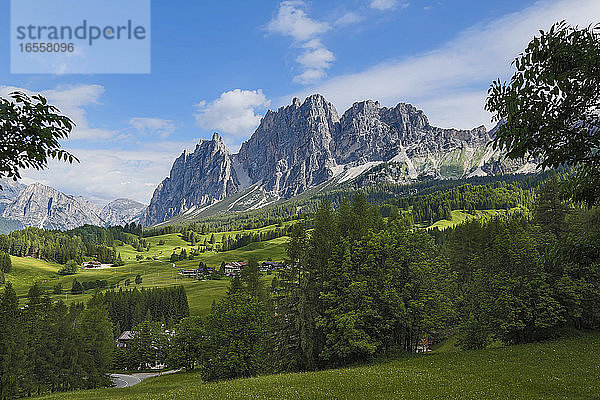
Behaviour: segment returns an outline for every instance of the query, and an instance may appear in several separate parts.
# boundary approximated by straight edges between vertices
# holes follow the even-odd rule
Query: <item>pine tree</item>
[[[228,295],[232,295],[243,291],[244,289],[242,282],[242,281],[238,275],[235,275],[231,281],[231,285],[227,293]]]
[[[10,273],[12,266],[12,262],[9,254],[4,252],[0,253],[0,270],[1,270],[5,273]]]
[[[21,377],[25,375],[24,350],[26,337],[22,328],[17,296],[11,283],[7,282],[4,291],[0,296],[0,398],[6,399],[19,397]]]
[[[241,274],[242,279],[246,286],[246,290],[248,294],[259,301],[265,301],[266,295],[264,285],[261,279],[260,280],[261,275],[258,263],[255,258],[250,258],[247,265],[242,269]]]
[[[73,294],[74,295],[83,293],[84,289],[80,282],[76,279],[74,279],[73,282],[71,290],[71,294]]]
[[[567,213],[567,208],[560,199],[560,187],[557,175],[553,175],[541,189],[539,195],[535,209],[534,214],[535,221],[543,227],[551,232],[559,239],[566,230],[565,218]]]

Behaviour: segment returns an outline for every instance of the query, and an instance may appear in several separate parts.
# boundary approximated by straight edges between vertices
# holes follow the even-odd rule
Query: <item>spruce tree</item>
[[[7,253],[2,252],[1,254],[0,252],[0,270],[1,270],[5,273],[10,273],[12,266],[12,262],[9,254]]]
[[[0,398],[6,399],[19,397],[21,378],[26,374],[24,354],[26,336],[22,326],[22,320],[18,306],[18,299],[11,282],[7,282],[4,290],[0,297]]]
[[[561,237],[566,228],[565,218],[567,213],[567,208],[562,202],[560,196],[560,187],[557,175],[553,175],[541,189],[539,195],[535,209],[534,214],[535,221],[545,229],[551,232],[557,237]]]
[[[83,287],[80,282],[76,279],[74,279],[73,282],[71,290],[71,294],[73,294],[74,295],[83,293],[84,290]]]

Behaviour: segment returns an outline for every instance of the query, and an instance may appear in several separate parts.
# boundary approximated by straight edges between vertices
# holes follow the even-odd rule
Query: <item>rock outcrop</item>
[[[131,199],[120,198],[113,201],[104,206],[100,212],[99,216],[104,222],[105,226],[116,226],[118,225],[123,226],[128,223],[134,222],[138,222],[142,216],[145,209],[146,205]]]
[[[254,185],[271,198],[289,198],[332,179],[342,182],[362,176],[362,183],[369,184],[384,182],[406,183],[419,179],[449,179],[491,174],[516,172],[520,165],[503,162],[501,153],[487,146],[493,135],[482,126],[469,130],[447,129],[431,126],[425,114],[410,104],[401,103],[391,108],[381,107],[378,102],[370,100],[355,103],[340,118],[335,107],[322,96],[315,94],[302,101],[295,97],[290,105],[266,113],[255,132],[241,147],[239,153],[232,155],[216,132],[211,141],[201,141],[193,152],[185,152],[176,159],[169,176],[156,189],[151,202],[142,219],[144,225],[157,224],[177,215],[206,207]],[[369,172],[376,165],[380,166]]]
[[[86,224],[102,226],[104,222],[99,216],[100,211],[99,207],[82,197],[65,194],[51,187],[38,183],[33,183],[20,192],[17,198],[5,208],[2,214],[4,218],[20,221],[25,226],[32,226],[41,228],[67,230]]]
[[[221,137],[216,132],[211,140],[202,140],[195,148],[193,152],[185,151],[176,159],[170,172],[170,176],[161,182],[154,192],[152,199],[141,220],[144,225],[152,225],[166,220],[174,216],[193,208],[197,209],[211,204],[237,192],[241,188],[235,172],[231,155]]]

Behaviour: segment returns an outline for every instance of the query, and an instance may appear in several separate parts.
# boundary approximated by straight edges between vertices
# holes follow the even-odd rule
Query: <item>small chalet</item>
[[[87,261],[89,262],[84,262],[81,264],[83,267],[90,268],[98,268],[102,266],[102,265],[100,262],[96,261]]]
[[[227,263],[224,267],[224,271],[226,276],[233,276],[238,275],[243,267],[248,265],[248,263],[246,262],[241,261],[237,262],[233,262]]]
[[[285,264],[275,262],[271,261],[266,261],[261,264],[260,269],[261,272],[267,272],[276,270],[281,269],[285,267]]]
[[[133,338],[133,335],[131,331],[124,331],[119,337],[117,340],[117,347],[120,348],[126,348]]]
[[[195,278],[198,276],[199,272],[198,270],[179,270],[179,274],[185,277]]]

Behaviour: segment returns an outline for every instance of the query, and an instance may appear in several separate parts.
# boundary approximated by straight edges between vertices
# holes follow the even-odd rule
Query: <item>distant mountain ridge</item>
[[[378,101],[367,100],[355,103],[340,116],[334,106],[321,95],[316,94],[306,98],[304,102],[295,97],[291,104],[266,113],[255,132],[241,147],[237,154],[231,154],[218,134],[214,134],[212,140],[202,140],[192,152],[185,151],[175,161],[168,177],[156,189],[149,206],[141,219],[144,225],[155,225],[177,215],[199,213],[204,209],[233,195],[239,196],[229,208],[245,203],[248,209],[260,207],[278,200],[292,197],[326,182],[342,182],[366,176],[373,167],[380,166],[375,174],[371,174],[365,183],[389,182],[406,183],[424,179],[447,179],[513,173],[524,167],[523,163],[510,163],[503,160],[502,153],[487,146],[494,134],[482,126],[468,130],[448,129],[431,126],[425,114],[410,104],[401,103],[391,108],[381,107]]]
[[[5,208],[17,198],[20,192],[26,188],[26,185],[8,178],[2,178],[0,181],[0,188],[1,186],[0,195],[0,216]]]
[[[136,201],[127,199],[118,199],[109,203],[105,207],[101,208],[83,197],[66,194],[40,183],[35,183],[28,186],[20,184],[9,186],[2,180],[1,184],[3,189],[0,193],[6,201],[1,214],[3,230],[6,233],[11,230],[32,226],[47,229],[69,230],[87,224],[100,226],[119,225],[135,221],[137,222],[146,206]]]
[[[99,216],[104,222],[105,226],[123,226],[128,223],[134,222],[138,222],[142,215],[147,205],[134,200],[124,198],[120,198],[110,202],[101,209]]]
[[[82,197],[68,195],[48,186],[37,182],[26,187],[13,202],[7,206],[3,212],[2,217],[20,221],[26,226],[33,226],[48,229],[71,229],[86,224],[103,225],[103,221],[99,218],[100,208]]]

